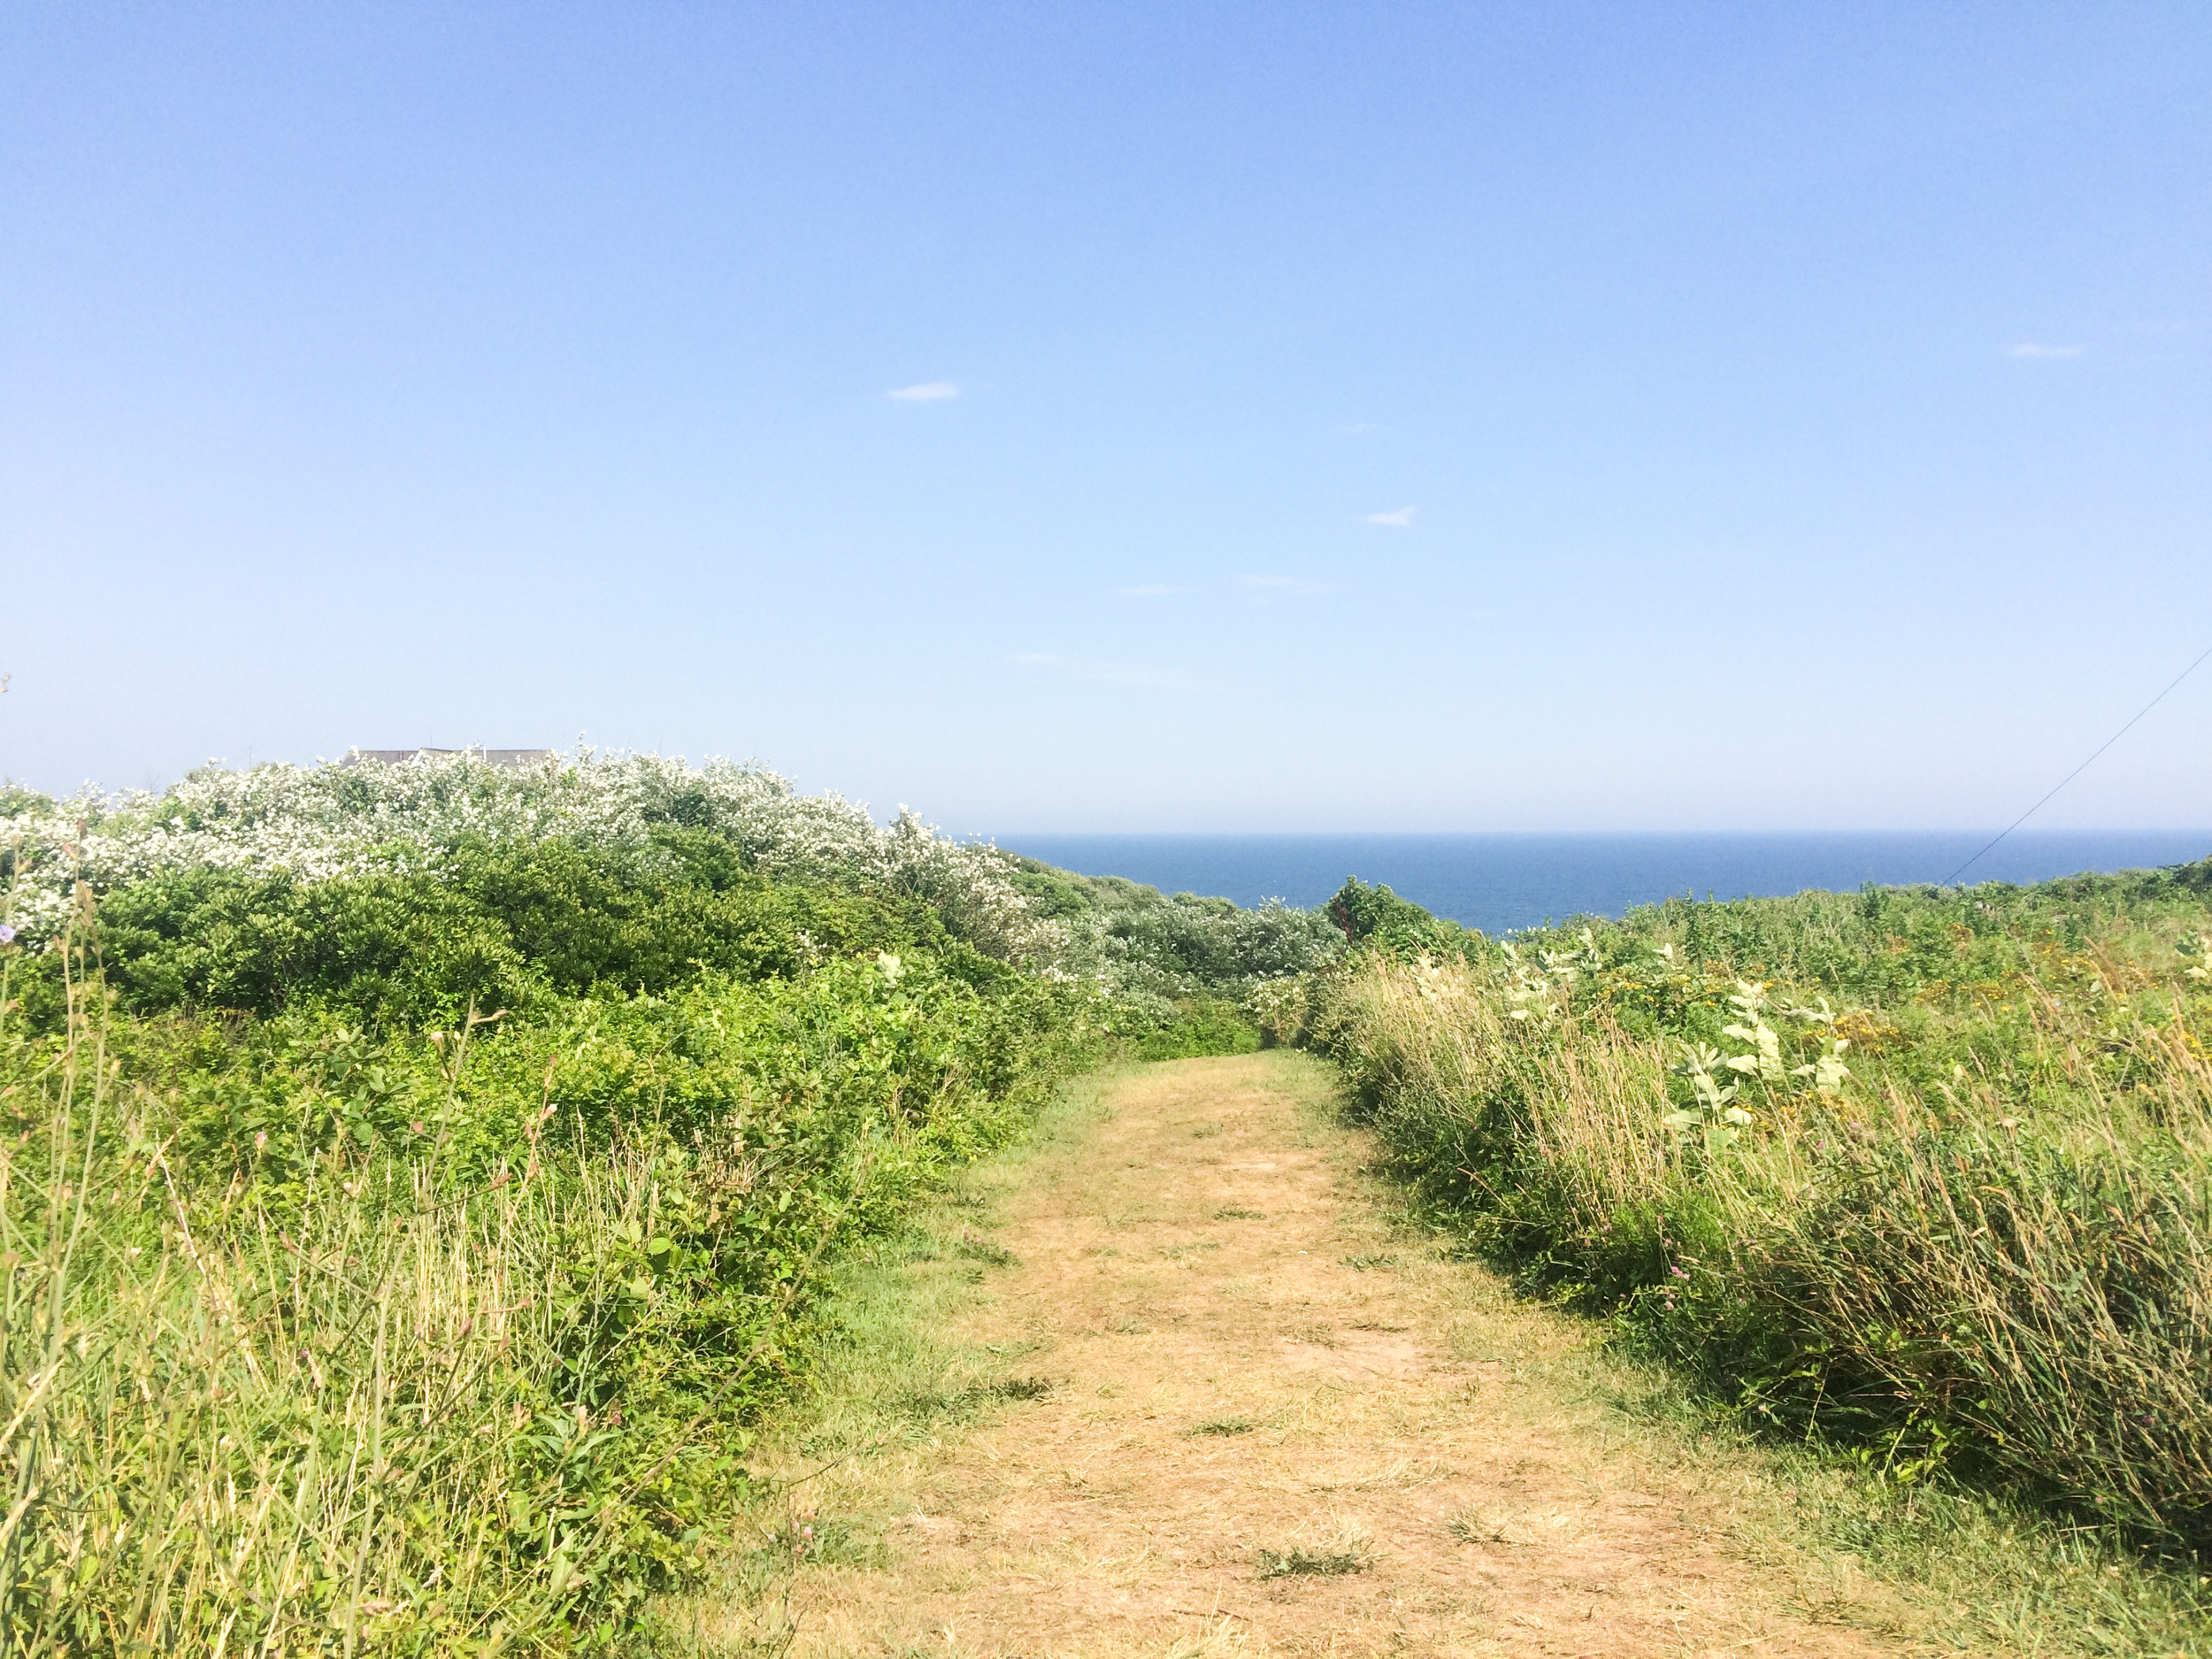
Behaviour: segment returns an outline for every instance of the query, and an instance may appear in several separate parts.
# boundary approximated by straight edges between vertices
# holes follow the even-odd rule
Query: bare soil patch
[[[924,1428],[824,1464],[818,1444],[783,1447],[770,1462],[794,1483],[785,1531],[799,1566],[786,1582],[793,1655],[942,1655],[985,1659],[1173,1655],[1860,1655],[1896,1649],[1811,1616],[1804,1586],[1731,1550],[1727,1531],[1752,1475],[1727,1461],[1677,1451],[1606,1404],[1574,1322],[1512,1301],[1489,1275],[1392,1227],[1362,1169],[1367,1144],[1317,1111],[1326,1075],[1298,1055],[1149,1065],[1115,1082],[1091,1122],[1018,1166],[955,1318],[977,1377],[946,1385],[988,1409],[939,1411]],[[833,1520],[861,1542],[818,1549]],[[1847,1610],[1855,1587],[1829,1584],[1819,1594]]]

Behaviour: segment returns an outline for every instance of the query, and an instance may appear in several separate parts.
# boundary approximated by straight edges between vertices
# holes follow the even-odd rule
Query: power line
[[[1955,885],[1961,875],[2016,830],[2114,744],[2212,655],[2212,647],[2208,647],[2124,725],[2018,818],[1960,866],[1942,885]]]

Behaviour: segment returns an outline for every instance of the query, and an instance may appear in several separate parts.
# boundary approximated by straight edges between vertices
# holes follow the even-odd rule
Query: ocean
[[[1275,896],[1303,908],[1324,902],[1350,876],[1383,883],[1435,913],[1494,934],[1580,914],[1618,915],[1630,906],[1681,894],[1718,897],[1785,895],[1809,888],[1854,890],[1863,885],[1942,881],[1991,839],[1991,833],[1434,834],[1036,834],[1003,838],[1004,849],[1083,873],[1120,876],[1167,891],[1222,895],[1248,906]],[[2024,883],[2076,872],[2159,866],[2212,856],[2212,831],[2021,831],[1974,864],[1963,879]]]

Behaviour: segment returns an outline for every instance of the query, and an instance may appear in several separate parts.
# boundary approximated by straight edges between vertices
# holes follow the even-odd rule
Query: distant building
[[[351,749],[340,764],[347,767],[370,763],[394,764],[405,763],[419,756],[448,756],[471,752],[492,766],[516,767],[534,764],[552,757],[558,751],[549,749],[489,749],[472,747],[468,749]]]

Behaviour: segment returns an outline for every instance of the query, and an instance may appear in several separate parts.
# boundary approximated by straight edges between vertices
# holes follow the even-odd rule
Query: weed
[[[1237,1436],[1255,1432],[1258,1425],[1240,1415],[1202,1420],[1185,1432],[1189,1436]]]
[[[867,1567],[879,1564],[885,1554],[880,1545],[844,1520],[821,1518],[810,1510],[797,1512],[784,1518],[758,1548],[762,1566],[772,1571],[782,1567],[805,1565]]]
[[[1223,1219],[1263,1220],[1266,1218],[1264,1213],[1255,1210],[1235,1207],[1225,1207],[1213,1211],[1213,1219]]]
[[[1448,1518],[1445,1525],[1445,1532],[1455,1542],[1462,1544],[1508,1544],[1518,1541],[1509,1537],[1502,1524],[1486,1516],[1481,1510],[1471,1508],[1460,1510]]]
[[[1040,1401],[1049,1395],[1055,1386],[1048,1379],[1034,1377],[969,1385],[957,1389],[929,1388],[910,1391],[895,1400],[894,1409],[911,1421],[922,1425],[941,1417],[971,1422],[987,1408],[1007,1402]]]
[[[956,1247],[956,1252],[959,1256],[994,1267],[1010,1268],[1019,1265],[1019,1259],[1014,1253],[993,1240],[973,1235],[964,1230]]]
[[[1370,1563],[1366,1557],[1348,1552],[1314,1551],[1297,1547],[1286,1553],[1262,1548],[1256,1554],[1256,1576],[1263,1580],[1299,1576],[1340,1576],[1368,1571]]]

